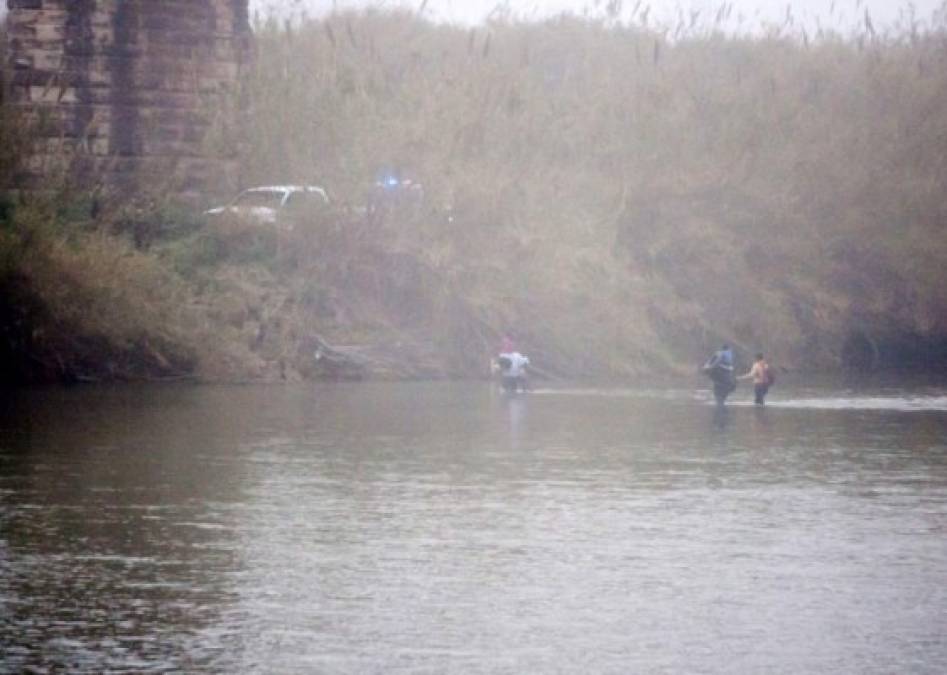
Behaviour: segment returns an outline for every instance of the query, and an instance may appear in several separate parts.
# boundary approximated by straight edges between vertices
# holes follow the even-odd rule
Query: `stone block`
[[[237,113],[233,100],[249,50],[248,0],[8,0],[7,28],[13,66],[11,81],[13,104],[34,109],[41,119],[42,138],[36,143],[36,158],[29,165],[34,183],[44,182],[43,171],[61,171],[63,166],[80,165],[82,171],[102,172],[95,180],[120,182],[124,186],[139,182],[139,173],[153,171],[156,165],[187,159],[186,169],[175,168],[191,193],[197,186],[219,186],[230,192],[236,185],[221,185],[237,174],[228,158],[211,156],[204,140],[211,120],[234,127]],[[90,156],[90,162],[75,161],[84,152]]]

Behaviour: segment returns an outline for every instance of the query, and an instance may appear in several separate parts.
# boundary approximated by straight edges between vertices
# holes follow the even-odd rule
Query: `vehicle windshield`
[[[259,190],[244,192],[237,197],[231,206],[245,208],[254,208],[263,207],[273,209],[278,209],[282,202],[284,196],[284,192],[276,190]]]
[[[286,203],[286,208],[297,210],[301,210],[317,208],[326,205],[326,198],[322,193],[316,192],[297,192],[290,195]]]

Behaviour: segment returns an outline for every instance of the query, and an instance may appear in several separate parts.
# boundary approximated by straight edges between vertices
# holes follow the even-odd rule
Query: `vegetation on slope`
[[[271,22],[256,27],[256,58],[246,80],[242,151],[244,184],[313,183],[328,187],[336,205],[286,234],[226,220],[207,224],[165,210],[118,205],[67,220],[59,199],[13,208],[2,223],[4,324],[10,363],[25,349],[8,326],[40,326],[40,335],[98,336],[99,362],[75,345],[29,350],[48,368],[80,373],[125,376],[196,374],[211,378],[468,376],[478,374],[502,335],[512,334],[544,371],[565,376],[615,376],[688,370],[720,340],[731,340],[744,352],[764,348],[778,363],[814,369],[858,361],[877,348],[890,365],[947,352],[947,294],[943,269],[947,254],[947,117],[947,36],[943,25],[886,36],[788,35],[733,37],[699,26],[671,41],[662,32],[601,20],[562,18],[539,24],[500,22],[472,30],[430,24],[408,13],[368,11],[290,25]],[[367,188],[383,167],[424,184],[425,199],[410,208],[364,213]],[[30,320],[10,319],[22,306],[34,307]]]
[[[248,180],[316,181],[356,200],[359,181],[382,165],[395,166],[425,184],[431,205],[451,204],[457,217],[420,220],[395,240],[396,250],[442,274],[442,292],[460,300],[482,329],[464,349],[478,352],[485,338],[512,331],[532,350],[572,373],[631,373],[689,362],[724,337],[749,350],[762,346],[784,363],[817,367],[839,363],[847,336],[863,333],[887,345],[946,336],[944,282],[947,161],[947,53],[943,26],[881,37],[867,24],[865,34],[844,39],[838,35],[734,37],[699,27],[673,41],[643,27],[566,17],[540,24],[500,23],[469,31],[425,23],[410,14],[337,14],[293,28],[270,23],[257,30],[257,63],[248,88]]]
[[[26,204],[8,204],[0,220],[0,382],[72,381],[88,379],[178,376],[193,370],[195,355],[187,348],[190,341],[179,317],[180,283],[153,258],[135,250],[129,245],[97,228],[90,228],[86,219],[61,209],[61,200],[41,197]]]

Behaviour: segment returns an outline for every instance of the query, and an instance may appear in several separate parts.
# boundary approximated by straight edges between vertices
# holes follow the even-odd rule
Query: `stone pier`
[[[249,52],[248,0],[8,0],[9,59],[12,72],[10,102],[29,111],[39,138],[21,183],[38,189],[65,171],[87,184],[116,189],[152,188],[195,197],[229,191],[236,186],[236,125],[241,71]]]

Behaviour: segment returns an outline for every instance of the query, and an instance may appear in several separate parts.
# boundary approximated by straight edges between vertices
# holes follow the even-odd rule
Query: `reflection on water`
[[[822,391],[813,392],[794,390],[787,396],[779,397],[779,393],[765,404],[770,407],[821,410],[867,410],[913,412],[938,411],[947,413],[947,396],[939,393],[907,393],[903,392],[868,395],[850,390]],[[708,392],[697,390],[665,389],[575,389],[562,388],[536,390],[533,395],[588,397],[627,398],[641,398],[670,401],[700,401],[714,404],[713,396]],[[739,407],[754,406],[752,398],[732,398],[727,405]]]
[[[371,384],[297,387],[134,387],[36,391],[8,397],[0,414],[0,672],[19,673],[31,667],[59,671],[572,673],[681,672],[941,673],[947,669],[947,591],[947,419],[943,389],[775,389],[765,410],[746,405],[745,396],[720,413],[703,393],[682,389],[543,389],[526,396],[507,397],[482,384]]]

